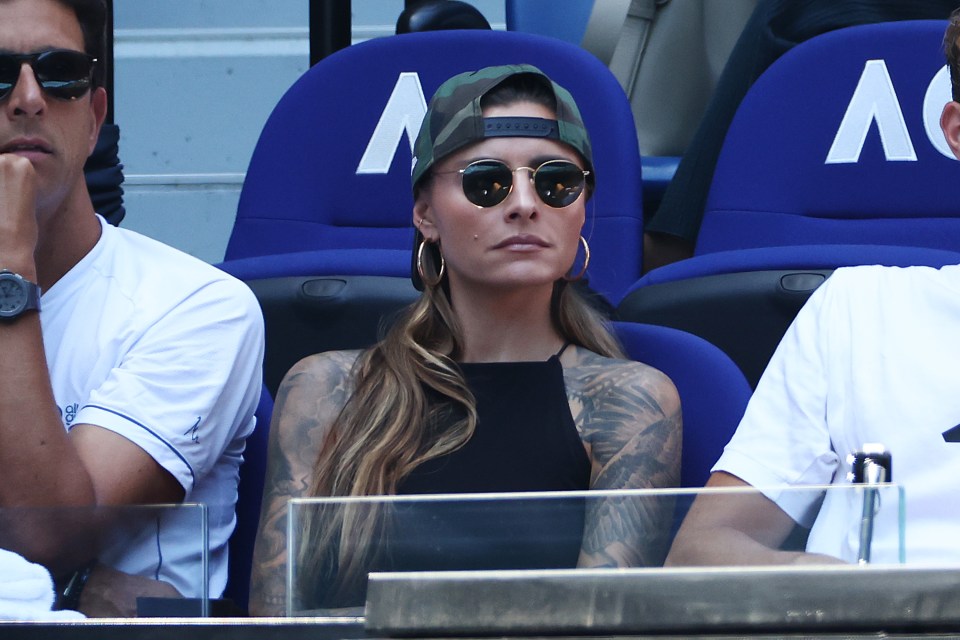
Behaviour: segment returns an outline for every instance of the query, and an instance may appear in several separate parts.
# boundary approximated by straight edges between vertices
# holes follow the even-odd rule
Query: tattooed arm
[[[353,352],[329,352],[308,357],[301,361],[288,372],[279,388],[271,424],[265,485],[258,532],[254,550],[249,606],[252,616],[284,616],[286,599],[287,517],[287,503],[290,498],[306,496],[319,451],[330,426],[346,401],[350,390],[350,371],[357,354]]]
[[[596,490],[608,490],[676,487],[679,483],[681,443],[681,414],[679,397],[673,383],[661,372],[641,363],[608,359],[582,350],[579,364],[566,370],[567,387],[575,419],[582,438],[589,450],[592,466],[590,488]],[[590,567],[660,566],[666,553],[673,514],[673,502],[664,496],[592,499],[587,507],[586,522],[579,565]]]

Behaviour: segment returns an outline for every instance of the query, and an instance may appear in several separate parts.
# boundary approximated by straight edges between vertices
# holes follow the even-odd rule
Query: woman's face
[[[464,194],[458,170],[477,160],[490,159],[501,161],[511,168],[526,167],[536,168],[547,160],[562,159],[583,167],[578,153],[558,141],[540,138],[506,137],[484,140],[452,154],[433,167],[432,174],[417,198],[414,209],[414,221],[429,241],[439,241],[451,286],[455,289],[466,287],[509,288],[551,285],[569,271],[575,259],[585,215],[586,192],[565,208],[551,208],[537,195],[527,170],[513,171],[513,189],[501,203],[488,208],[480,208],[468,200]],[[543,106],[526,101],[510,105],[491,107],[484,111],[484,117],[522,116],[555,119],[555,113]]]

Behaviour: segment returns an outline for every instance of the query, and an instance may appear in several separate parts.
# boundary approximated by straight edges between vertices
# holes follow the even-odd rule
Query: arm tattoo
[[[307,496],[318,454],[332,422],[346,401],[350,391],[350,369],[355,356],[354,352],[331,352],[312,357],[295,366],[287,375],[278,391],[272,420],[261,516],[254,553],[250,595],[251,612],[260,615],[283,615],[286,606],[287,544],[287,503],[290,498]]]
[[[590,354],[568,372],[567,385],[575,420],[582,438],[590,450],[592,462],[591,488],[601,490],[659,488],[678,486],[681,438],[681,421],[679,401],[672,383],[661,373],[641,363],[615,361]],[[660,566],[666,552],[673,512],[673,500],[664,495],[651,496],[619,496],[593,500],[588,503],[580,564],[587,566]]]

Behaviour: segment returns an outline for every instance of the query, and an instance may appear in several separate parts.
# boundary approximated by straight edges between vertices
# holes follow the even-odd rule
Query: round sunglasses
[[[512,191],[514,182],[513,177],[515,172],[525,170],[530,172],[530,179],[539,198],[551,208],[564,208],[575,202],[584,190],[586,176],[590,174],[571,161],[560,159],[548,160],[535,168],[522,166],[511,169],[502,161],[491,159],[481,159],[468,164],[465,168],[455,171],[460,174],[463,192],[468,201],[480,208],[494,207],[504,201]]]
[[[47,95],[62,100],[74,100],[84,95],[91,87],[94,64],[98,61],[94,57],[82,52],[64,49],[55,49],[29,54],[0,53],[0,101],[10,95],[18,82],[23,63],[29,64],[39,85]]]

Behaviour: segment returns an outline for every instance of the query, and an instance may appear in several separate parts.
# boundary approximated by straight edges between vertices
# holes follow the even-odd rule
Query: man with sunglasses
[[[68,577],[65,606],[92,605],[97,595],[120,596],[110,614],[130,613],[136,594],[175,593],[199,598],[202,573],[198,519],[183,511],[155,516],[133,537],[96,547],[90,541],[100,535],[88,507],[189,502],[205,503],[209,509],[210,595],[219,596],[226,582],[226,541],[233,529],[238,467],[261,389],[262,321],[255,298],[243,284],[197,260],[137,234],[109,226],[93,210],[82,171],[105,117],[107,98],[99,78],[105,27],[104,0],[0,0],[0,380],[0,508],[41,507],[83,507],[77,510],[59,509],[56,528],[39,518],[0,540],[0,544],[48,567],[54,575]],[[105,530],[119,519],[97,515]]]

